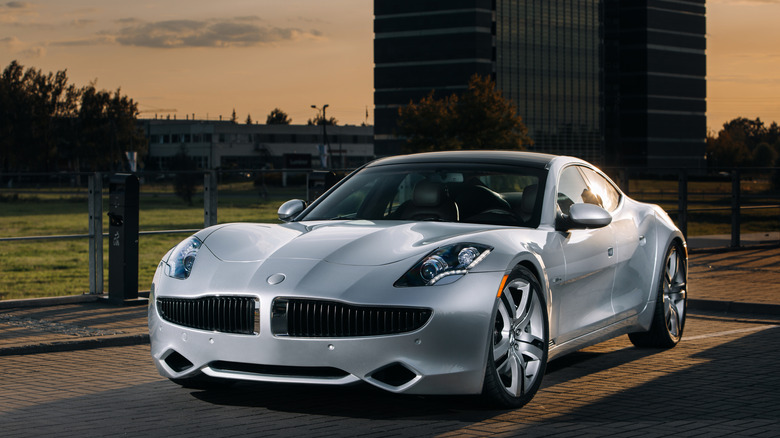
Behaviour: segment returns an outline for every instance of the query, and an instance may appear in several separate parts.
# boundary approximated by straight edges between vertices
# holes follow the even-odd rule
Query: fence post
[[[208,227],[217,224],[217,205],[218,201],[217,194],[217,177],[215,171],[211,170],[204,174],[204,227]]]
[[[735,169],[732,172],[732,203],[731,226],[731,248],[737,248],[740,246],[740,196],[740,176],[739,171]]]
[[[104,292],[103,285],[104,281],[103,262],[103,238],[102,215],[102,176],[100,171],[88,176],[88,204],[89,226],[89,294],[101,294]]]
[[[679,174],[678,194],[679,199],[678,206],[678,225],[685,239],[687,239],[688,230],[687,229],[688,219],[687,215],[688,201],[688,175],[686,169],[680,169]]]

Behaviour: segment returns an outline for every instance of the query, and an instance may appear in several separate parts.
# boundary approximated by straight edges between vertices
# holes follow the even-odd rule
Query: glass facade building
[[[605,135],[608,164],[647,167],[655,169],[681,167],[692,169],[703,168],[706,145],[706,34],[705,0],[605,0],[605,42],[604,53],[606,128]]]
[[[536,151],[577,156],[595,162],[601,162],[605,151],[602,135],[601,74],[601,36],[600,32],[601,14],[599,0],[495,0],[495,12],[496,84],[506,97],[514,102],[535,143],[530,149]]]
[[[704,0],[374,0],[375,120],[375,151],[379,156],[399,153],[401,142],[394,134],[398,108],[427,95],[432,90],[441,96],[464,91],[472,74],[491,75],[505,96],[514,102],[535,143],[530,150],[576,156],[604,165],[672,166],[677,165],[695,166],[703,155],[706,133]]]
[[[437,96],[441,97],[466,90],[469,79],[474,74],[492,76],[494,72],[494,11],[492,0],[374,0],[374,7],[374,56],[375,150],[378,156],[400,154],[401,142],[395,135],[396,120],[399,107],[421,99],[433,90]]]

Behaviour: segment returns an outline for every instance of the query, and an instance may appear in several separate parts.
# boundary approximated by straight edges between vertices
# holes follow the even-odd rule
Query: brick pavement
[[[690,298],[714,301],[752,303],[780,305],[780,247],[760,248],[738,250],[734,251],[692,253],[689,258],[689,270]]]
[[[633,349],[625,336],[602,343],[551,363],[542,388],[531,403],[519,411],[490,411],[469,398],[413,397],[389,394],[366,385],[345,388],[239,383],[224,391],[205,392],[183,389],[160,377],[150,361],[145,306],[116,306],[100,300],[67,304],[12,308],[0,302],[0,435],[6,437],[51,436],[155,436],[298,435],[309,436],[588,436],[780,436],[780,376],[775,367],[780,358],[780,317],[772,314],[747,316],[705,312],[708,303],[739,303],[756,310],[780,309],[780,247],[712,253],[691,253],[689,282],[692,308],[683,343],[669,351]]]
[[[82,348],[94,348],[102,346],[137,344],[148,342],[146,306],[117,306],[101,300],[80,303],[39,307],[27,307],[0,309],[0,355],[41,352]]]
[[[3,375],[0,390],[0,435],[7,438],[39,436],[193,436],[431,436],[460,437],[499,436],[708,436],[776,437],[780,432],[780,376],[775,366],[780,356],[780,318],[696,314],[690,316],[685,340],[673,350],[633,349],[625,336],[597,345],[551,363],[541,390],[527,406],[518,410],[487,410],[472,398],[403,396],[386,393],[365,385],[342,387],[241,383],[224,390],[202,391],[183,389],[156,374],[146,345],[6,356],[0,358]]]

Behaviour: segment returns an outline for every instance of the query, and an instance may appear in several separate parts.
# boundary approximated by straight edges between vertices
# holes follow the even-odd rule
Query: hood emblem
[[[285,274],[281,273],[277,273],[272,275],[267,278],[267,281],[269,285],[275,285],[280,283],[284,281],[286,278]]]

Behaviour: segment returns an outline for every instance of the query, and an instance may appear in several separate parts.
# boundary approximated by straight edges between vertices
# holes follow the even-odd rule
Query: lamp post
[[[329,141],[327,135],[326,125],[327,127],[326,109],[330,105],[326,104],[322,106],[321,110],[315,105],[311,105],[311,108],[316,109],[321,112],[321,121],[323,128],[323,144],[326,150],[327,162],[326,168],[331,168],[331,153]]]

